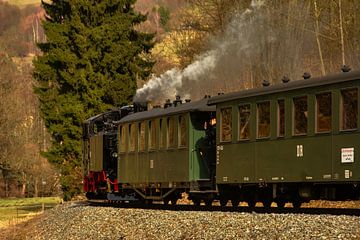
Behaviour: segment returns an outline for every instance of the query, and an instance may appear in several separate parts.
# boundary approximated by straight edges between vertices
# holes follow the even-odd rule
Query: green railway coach
[[[225,205],[229,199],[236,206],[240,201],[245,201],[252,205],[261,200],[265,206],[269,206],[274,200],[281,208],[287,202],[292,202],[294,206],[300,206],[302,202],[308,201],[312,199],[327,199],[331,200],[354,199],[359,199],[360,171],[360,120],[359,115],[360,71],[353,71],[317,78],[312,78],[295,81],[284,81],[280,84],[213,97],[208,101],[208,105],[216,105],[218,123],[217,127],[216,172],[216,178],[221,204]]]
[[[148,201],[157,200],[162,200],[166,203],[170,201],[174,204],[180,197],[182,192],[188,192],[193,199],[198,191],[208,191],[209,198],[214,196],[215,176],[215,154],[206,154],[210,151],[201,151],[201,147],[210,148],[206,143],[206,127],[211,119],[215,117],[215,107],[206,105],[207,99],[194,102],[183,103],[178,99],[173,105],[168,103],[164,108],[154,108],[148,111],[140,112],[129,115],[121,119],[118,126],[119,147],[118,168],[118,182],[123,184],[123,189],[133,189],[140,198]],[[212,150],[215,152],[215,142]]]

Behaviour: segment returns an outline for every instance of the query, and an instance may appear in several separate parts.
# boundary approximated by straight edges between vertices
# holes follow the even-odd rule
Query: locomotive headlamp
[[[118,153],[117,152],[113,152],[112,155],[112,157],[117,158],[118,157]]]

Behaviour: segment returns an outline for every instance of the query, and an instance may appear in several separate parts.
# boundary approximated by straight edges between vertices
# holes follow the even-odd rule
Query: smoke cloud
[[[278,55],[284,54],[289,55],[295,61],[299,48],[293,47],[283,51],[283,49],[297,41],[297,47],[301,42],[296,34],[286,35],[287,40],[282,42],[277,41],[278,37],[283,35],[279,26],[277,31],[272,25],[274,21],[270,21],[274,12],[266,11],[264,0],[253,0],[250,5],[246,10],[234,14],[223,35],[213,39],[210,43],[209,50],[198,56],[194,62],[183,69],[172,69],[158,76],[153,76],[142,88],[138,89],[134,98],[135,101],[150,101],[154,103],[160,103],[167,99],[173,99],[175,95],[179,95],[183,98],[199,99],[206,94],[214,95],[218,92],[228,92],[238,90],[244,88],[254,87],[255,81],[261,79],[267,79],[271,81],[270,77],[274,75],[272,71],[273,58]],[[284,74],[284,70],[291,71],[295,66],[294,61],[288,61],[286,69],[277,67]],[[269,45],[271,48],[269,52]]]

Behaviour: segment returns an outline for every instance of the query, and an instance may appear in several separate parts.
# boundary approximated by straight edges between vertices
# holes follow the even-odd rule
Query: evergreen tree
[[[147,57],[150,50],[153,46],[153,34],[142,33],[136,30],[136,26],[146,20],[146,16],[136,12],[133,7],[136,0],[53,0],[49,3],[42,1],[42,5],[46,12],[46,20],[42,23],[47,37],[47,42],[38,45],[44,54],[34,61],[35,90],[39,97],[41,104],[41,110],[47,127],[53,138],[52,148],[44,154],[49,160],[61,169],[61,181],[65,199],[69,199],[80,191],[81,174],[81,124],[86,118],[104,111],[114,106],[119,106],[130,103],[135,93],[137,79],[147,77],[150,73],[153,63]]]

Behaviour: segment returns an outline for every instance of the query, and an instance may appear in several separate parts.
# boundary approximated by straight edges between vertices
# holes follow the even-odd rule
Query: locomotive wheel
[[[220,205],[222,206],[226,206],[228,202],[228,199],[222,198],[220,198]]]
[[[238,206],[240,202],[239,199],[231,199],[231,202],[233,207],[237,207]]]

